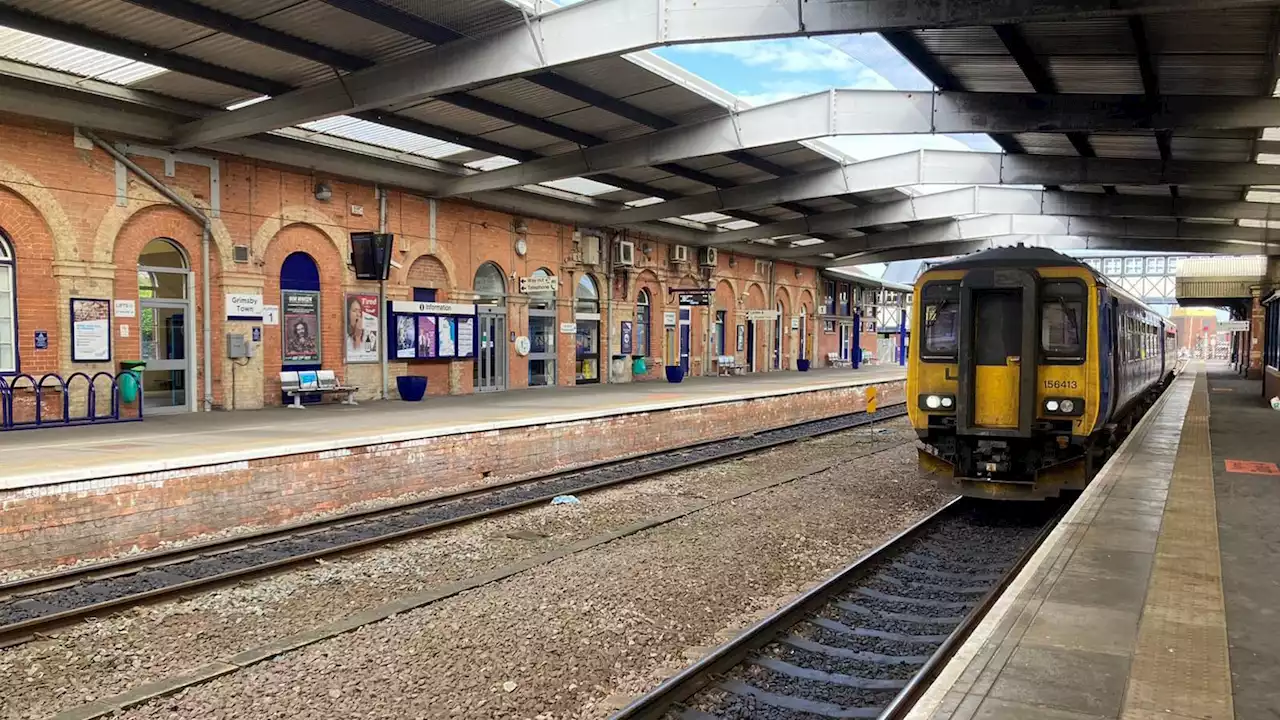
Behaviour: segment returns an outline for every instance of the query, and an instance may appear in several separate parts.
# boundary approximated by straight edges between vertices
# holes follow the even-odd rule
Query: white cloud
[[[746,65],[756,67],[768,67],[778,72],[789,73],[803,73],[819,71],[844,71],[863,66],[849,55],[823,43],[806,38],[792,39],[730,42],[683,46],[679,49],[684,52],[722,55],[734,58]]]

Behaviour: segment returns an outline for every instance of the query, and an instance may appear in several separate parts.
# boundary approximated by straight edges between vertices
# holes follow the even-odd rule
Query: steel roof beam
[[[634,167],[658,165],[683,159],[836,135],[945,134],[1036,131],[1045,132],[1091,129],[1122,130],[1159,128],[1230,129],[1280,125],[1280,98],[1165,96],[1155,103],[1140,95],[1056,95],[1009,93],[966,93],[833,90],[733,112],[716,118],[468,177],[440,189],[444,195],[503,188]]]
[[[834,259],[815,256],[812,262],[827,267],[836,267],[963,255],[993,248],[1012,246],[1019,243],[1029,246],[1063,250],[1078,249],[1101,250],[1128,250],[1142,252],[1204,253],[1236,255],[1280,254],[1280,246],[1244,243],[1113,237],[1041,236],[1017,235],[933,245],[891,249]]]
[[[1280,222],[1280,204],[1226,200],[1107,195],[1088,193],[973,186],[896,201],[871,204],[867,206],[715,234],[706,244],[725,245],[762,239],[821,233],[839,233],[853,228],[943,219],[969,215],[1007,214],[1012,215],[1061,215],[1065,216],[1247,219]]]
[[[1280,241],[1280,232],[1264,228],[1248,228],[1232,225],[1193,223],[1177,220],[1126,219],[1058,216],[988,215],[960,220],[952,220],[836,241],[781,249],[775,254],[780,258],[801,258],[826,253],[841,255],[908,246],[969,240],[1008,235],[1120,236],[1137,238],[1228,241],[1262,243]]]
[[[254,134],[330,116],[426,98],[587,60],[677,44],[942,27],[952,27],[1080,18],[1123,16],[1139,13],[1268,6],[1272,0],[1133,0],[1119,4],[1113,0],[956,0],[952,2],[885,2],[881,0],[590,0],[529,17],[526,23],[479,37],[451,42],[226,114],[188,124],[176,134],[179,145],[189,145]]]
[[[863,193],[921,184],[942,185],[1071,185],[1076,184],[1245,186],[1249,184],[1280,185],[1280,165],[1194,161],[1161,161],[1103,158],[1089,158],[934,150],[921,150],[784,178],[780,178],[626,210],[603,219],[606,223],[640,221],[737,208],[766,206],[783,201],[812,199],[845,193]]]

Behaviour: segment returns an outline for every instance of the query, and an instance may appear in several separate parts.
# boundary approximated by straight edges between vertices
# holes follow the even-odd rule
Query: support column
[[[1264,335],[1264,309],[1261,303],[1260,289],[1254,289],[1249,317],[1250,323],[1250,329],[1247,338],[1247,367],[1246,375],[1249,380],[1262,380],[1262,339]]]

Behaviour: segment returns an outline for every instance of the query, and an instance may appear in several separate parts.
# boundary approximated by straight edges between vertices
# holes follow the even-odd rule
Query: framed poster
[[[445,358],[450,358],[455,357],[457,353],[456,319],[447,317],[439,317],[437,327],[437,341],[438,357]]]
[[[399,359],[412,359],[416,357],[416,326],[414,316],[404,315],[396,315],[397,332],[396,353],[395,357]]]
[[[435,358],[437,349],[436,344],[437,320],[436,316],[417,316],[417,348],[416,358],[421,359],[428,359]]]
[[[633,323],[630,321],[621,321],[620,338],[620,354],[629,355],[633,353]]]
[[[475,317],[464,317],[457,319],[457,356],[466,358],[474,356],[474,339]]]
[[[72,362],[104,362],[111,360],[111,301],[106,299],[71,298],[70,302]]]
[[[737,324],[736,343],[736,350],[741,353],[745,348],[745,325],[741,324]]]
[[[316,291],[283,290],[282,294],[283,322],[282,361],[284,365],[318,363],[321,359],[320,326],[319,312],[320,294]]]
[[[367,294],[348,294],[346,297],[344,319],[345,354],[347,363],[366,363],[378,361],[380,313],[377,295]]]

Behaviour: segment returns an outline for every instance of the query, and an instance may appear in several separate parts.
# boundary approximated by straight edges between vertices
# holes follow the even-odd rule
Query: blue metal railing
[[[121,422],[139,421],[143,419],[143,403],[141,387],[139,387],[136,401],[137,415],[122,414],[120,379],[122,375],[103,371],[90,375],[84,372],[76,372],[65,379],[55,373],[48,373],[37,379],[32,375],[23,373],[5,378],[0,376],[0,431]],[[86,384],[83,414],[72,415],[72,389],[79,380]],[[56,418],[45,418],[45,397],[48,392],[58,393],[61,398],[61,415]],[[14,401],[28,395],[33,399],[34,409],[31,419],[18,419]],[[110,395],[110,412],[100,415],[98,407],[99,387],[106,382]]]

